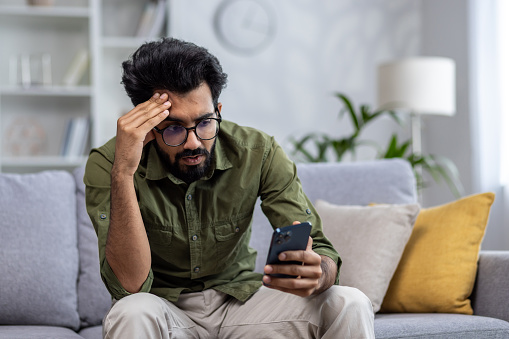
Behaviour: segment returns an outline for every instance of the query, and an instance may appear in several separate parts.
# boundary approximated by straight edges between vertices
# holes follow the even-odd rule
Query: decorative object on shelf
[[[274,39],[276,33],[277,23],[277,17],[272,3],[264,0],[224,0],[219,5],[216,10],[214,17],[214,31],[218,39],[223,46],[232,52],[244,55],[250,55],[258,53],[264,50]]]
[[[66,129],[62,143],[60,155],[68,157],[75,157],[82,156],[86,149],[88,139],[90,124],[90,120],[86,117],[77,117],[71,119],[68,121]]]
[[[28,5],[35,6],[53,6],[54,4],[54,0],[27,0]]]
[[[410,114],[412,123],[412,147],[413,153],[418,155],[422,153],[421,140],[421,114],[433,114],[451,116],[456,112],[455,93],[455,64],[452,59],[440,57],[413,57],[382,64],[378,69],[378,105],[383,109],[399,110]]]
[[[65,86],[74,86],[78,85],[85,74],[89,64],[89,52],[85,49],[80,49],[76,54],[70,64],[64,75],[62,82]]]
[[[9,81],[12,86],[20,86],[24,88],[29,88],[43,86],[51,86],[52,82],[51,57],[50,53],[31,54],[27,53],[23,53],[19,55],[14,55],[10,57],[9,66]]]
[[[312,133],[305,135],[300,139],[291,138],[290,141],[294,148],[291,154],[306,162],[328,162],[330,153],[335,155],[335,161],[342,161],[345,154],[351,154],[354,161],[358,147],[366,146],[374,148],[377,152],[376,158],[402,158],[408,160],[414,170],[417,182],[417,187],[420,191],[426,186],[420,169],[423,169],[429,173],[435,182],[440,183],[443,179],[455,197],[460,197],[463,193],[463,188],[459,178],[458,170],[452,161],[444,157],[433,155],[425,155],[413,152],[411,148],[411,141],[407,140],[399,143],[397,133],[393,133],[389,143],[385,149],[372,140],[361,140],[360,135],[363,130],[369,123],[382,116],[387,115],[394,119],[401,126],[401,121],[395,111],[384,109],[380,109],[372,112],[368,105],[360,105],[358,112],[350,99],[344,94],[336,93],[337,97],[342,101],[343,107],[340,113],[340,119],[347,113],[354,130],[351,134],[341,138],[335,138],[323,133]]]
[[[151,0],[146,3],[137,28],[135,36],[138,37],[143,37],[154,38],[159,36],[164,26],[164,21],[166,14],[166,0]]]
[[[3,143],[6,154],[12,156],[34,156],[43,154],[46,149],[47,135],[45,130],[37,120],[32,117],[20,117],[13,120],[11,124],[7,126],[3,133],[4,137]]]

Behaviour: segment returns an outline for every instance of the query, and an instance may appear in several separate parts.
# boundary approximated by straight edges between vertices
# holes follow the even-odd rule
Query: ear
[[[220,101],[217,105],[217,109],[219,112],[220,113],[221,113],[222,105],[222,104]]]

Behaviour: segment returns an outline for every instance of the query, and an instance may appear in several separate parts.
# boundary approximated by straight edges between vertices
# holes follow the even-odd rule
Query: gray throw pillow
[[[48,171],[35,174],[0,174],[0,230],[2,235],[0,239],[0,325],[41,325],[62,326],[77,330],[80,324],[77,309],[77,294],[76,289],[78,270],[78,251],[77,244],[75,182],[70,173],[62,171]]]
[[[339,285],[354,287],[360,290],[369,297],[372,303],[374,312],[378,312],[392,277],[397,267],[410,235],[420,209],[419,204],[393,205],[356,206],[343,206],[331,204],[322,200],[318,200],[315,205],[317,211],[322,218],[324,232],[339,254],[343,262],[340,273]]]

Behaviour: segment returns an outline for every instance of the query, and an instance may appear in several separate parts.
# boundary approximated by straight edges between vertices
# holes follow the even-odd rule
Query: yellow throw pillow
[[[477,264],[481,241],[484,236],[490,209],[495,197],[494,193],[484,193],[466,197],[450,203],[432,208],[422,209],[418,216],[411,235],[384,299],[381,308],[381,312],[446,313],[474,314],[469,298],[474,285],[477,269]]]

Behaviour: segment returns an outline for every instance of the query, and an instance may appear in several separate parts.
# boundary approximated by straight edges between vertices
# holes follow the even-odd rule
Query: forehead
[[[166,93],[168,96],[171,104],[169,116],[165,120],[166,122],[173,121],[184,123],[190,123],[211,116],[215,111],[210,90],[206,84],[202,84],[201,86],[183,95],[174,93],[166,90],[159,90],[153,91],[161,94]]]
[[[183,94],[176,93],[168,91],[163,89],[153,91],[161,94],[165,93],[168,95],[170,103],[172,104],[171,108],[172,110],[187,109],[194,109],[205,108],[209,110],[214,108],[211,92],[209,87],[206,83],[202,83],[201,85],[187,93]]]

